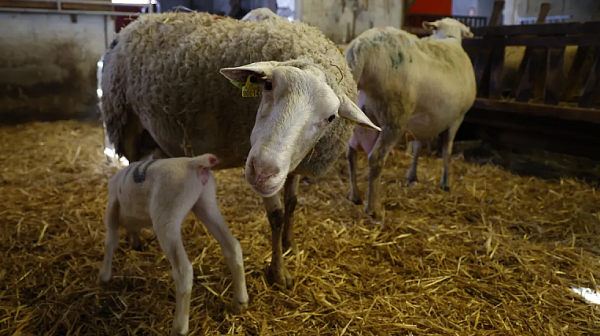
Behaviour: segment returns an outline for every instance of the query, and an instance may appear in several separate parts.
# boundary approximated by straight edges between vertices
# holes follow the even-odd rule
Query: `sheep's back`
[[[241,98],[241,91],[219,73],[220,68],[233,67],[260,61],[284,61],[305,57],[310,58],[325,71],[330,72],[339,84],[339,88],[352,99],[356,99],[356,88],[344,58],[336,46],[317,29],[300,22],[293,23],[283,20],[267,20],[255,22],[240,21],[228,18],[216,19],[207,13],[168,13],[144,16],[124,29],[116,48],[124,63],[123,70],[126,76],[126,101],[157,142],[171,156],[182,156],[183,125],[196,155],[209,151],[222,158],[222,168],[242,165],[250,148],[249,139],[261,98]],[[323,138],[349,136],[350,125],[341,121],[341,129],[332,131]],[[336,147],[344,147],[342,138],[342,146],[339,140],[334,141]]]

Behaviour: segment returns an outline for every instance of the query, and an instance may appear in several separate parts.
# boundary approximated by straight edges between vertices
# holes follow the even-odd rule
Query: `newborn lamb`
[[[210,234],[214,236],[221,247],[225,259],[232,274],[233,299],[235,311],[241,312],[248,306],[248,299],[241,246],[227,226],[216,201],[216,184],[210,168],[219,162],[213,154],[204,154],[193,158],[181,157],[165,159],[137,161],[116,173],[109,181],[109,200],[105,219],[106,233],[104,262],[99,274],[98,283],[108,282],[111,276],[111,265],[114,251],[119,241],[118,227],[124,227],[135,241],[139,242],[139,233],[142,228],[152,226],[162,249],[171,265],[176,287],[176,307],[171,335],[188,334],[189,310],[193,277],[193,269],[182,243],[181,226],[184,219],[190,210],[205,224]]]

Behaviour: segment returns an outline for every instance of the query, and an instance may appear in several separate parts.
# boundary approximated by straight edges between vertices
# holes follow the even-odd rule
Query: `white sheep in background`
[[[423,27],[435,30],[432,36],[420,39],[412,34],[393,27],[373,28],[365,31],[350,43],[344,53],[359,88],[359,106],[363,106],[367,115],[381,126],[382,131],[378,134],[357,125],[347,151],[347,157],[351,183],[350,200],[357,204],[362,202],[356,179],[357,150],[362,149],[369,154],[369,181],[366,212],[380,219],[380,178],[387,156],[395,145],[402,141],[414,141],[414,158],[406,180],[411,183],[417,182],[417,163],[422,141],[440,135],[443,140],[442,152],[444,165],[441,187],[448,191],[448,164],[455,135],[465,116],[476,98],[476,83],[472,64],[461,43],[463,37],[473,37],[468,27],[455,20],[446,18],[433,22],[424,22]]]
[[[104,262],[99,273],[98,283],[104,283],[110,280],[113,255],[119,241],[118,227],[125,228],[135,244],[139,242],[139,233],[143,228],[152,226],[159,242],[171,265],[176,287],[176,307],[171,335],[188,334],[189,310],[193,277],[193,269],[182,243],[181,226],[184,219],[191,210],[215,238],[221,247],[225,259],[232,274],[233,300],[234,309],[239,312],[247,307],[248,301],[242,252],[239,241],[232,235],[220,211],[216,198],[216,185],[211,169],[218,161],[213,154],[205,154],[192,158],[188,157],[138,161],[119,171],[109,181],[109,200],[105,219],[106,233]]]
[[[357,87],[345,58],[333,43],[316,28],[301,22],[290,22],[285,19],[269,19],[252,22],[223,17],[218,19],[207,13],[163,13],[143,15],[122,30],[104,56],[104,67],[102,71],[102,116],[110,142],[115,145],[115,152],[133,162],[143,157],[145,152],[171,157],[190,156],[194,153],[214,153],[221,162],[212,170],[245,167],[245,178],[254,191],[262,197],[272,232],[272,259],[266,274],[269,283],[291,288],[294,281],[283,263],[283,254],[288,248],[295,252],[293,236],[293,215],[297,202],[296,194],[300,175],[324,176],[344,151],[352,134],[353,124],[359,124],[379,130],[356,105]],[[155,150],[144,151],[145,143],[154,144]],[[253,89],[244,92],[237,87],[244,85]],[[246,97],[242,96],[242,92],[253,93]],[[285,199],[281,203],[281,189]]]
[[[286,19],[284,18],[279,16],[271,10],[269,8],[263,7],[262,8],[258,8],[254,9],[246,14],[241,20],[246,21],[252,21],[250,22],[263,20],[269,18],[282,19]]]

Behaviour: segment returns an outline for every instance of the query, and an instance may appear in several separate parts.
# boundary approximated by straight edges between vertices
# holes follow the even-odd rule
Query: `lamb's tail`
[[[205,154],[201,155],[191,158],[188,165],[189,169],[195,173],[197,177],[201,180],[202,184],[206,184],[209,179],[211,175],[211,168],[220,162],[215,155],[208,153]]]

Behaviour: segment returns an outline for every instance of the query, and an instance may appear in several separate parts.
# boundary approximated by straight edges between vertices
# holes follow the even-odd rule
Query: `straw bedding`
[[[285,258],[289,269],[296,275],[295,287],[288,292],[267,287],[262,273],[270,258],[270,231],[260,199],[254,195],[241,177],[241,169],[217,172],[219,202],[226,219],[242,244],[251,303],[247,313],[231,314],[230,276],[216,242],[191,215],[184,221],[184,243],[195,272],[190,321],[191,335],[243,334],[247,335],[600,335],[600,309],[572,292],[570,286],[595,289],[600,275],[600,196],[591,185],[570,178],[554,181],[518,176],[491,165],[476,165],[454,158],[450,194],[438,189],[442,160],[426,156],[420,162],[420,184],[409,188],[402,185],[410,159],[399,152],[387,162],[383,180],[386,215],[382,226],[362,217],[363,209],[346,200],[349,188],[345,161],[342,157],[328,176],[313,184],[301,183],[296,228],[299,255]],[[0,128],[0,252],[0,335],[164,335],[170,330],[175,302],[170,267],[151,231],[143,231],[144,251],[131,250],[123,237],[114,259],[113,282],[103,287],[95,284],[103,253],[103,217],[107,200],[107,178],[118,169],[105,163],[101,126],[73,121],[31,124]],[[366,189],[366,164],[363,154],[359,160],[361,188]]]

